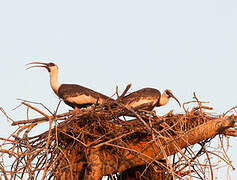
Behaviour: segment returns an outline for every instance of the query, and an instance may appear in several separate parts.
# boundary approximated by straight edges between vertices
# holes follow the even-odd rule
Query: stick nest
[[[77,153],[76,157],[78,163],[85,162],[84,155],[88,153],[90,149],[98,149],[112,154],[114,153],[122,158],[124,149],[138,154],[136,150],[128,148],[127,144],[133,144],[134,146],[142,142],[150,142],[157,136],[162,137],[164,140],[181,136],[192,129],[220,117],[224,117],[227,115],[214,115],[206,111],[213,109],[204,105],[194,96],[195,100],[184,104],[183,106],[185,113],[181,114],[173,114],[172,111],[162,116],[156,115],[155,111],[150,112],[136,111],[126,108],[118,102],[118,107],[112,109],[108,107],[106,108],[98,107],[88,110],[76,110],[58,115],[54,114],[49,116],[44,113],[38,108],[34,107],[31,103],[25,101],[21,103],[28,108],[26,114],[30,108],[43,116],[35,119],[29,119],[21,121],[12,121],[12,125],[17,126],[17,130],[7,139],[1,138],[2,141],[0,150],[2,159],[0,163],[1,174],[7,179],[22,179],[27,178],[32,179],[43,178],[52,179],[59,178],[65,170],[72,177],[73,173],[70,154],[77,148]],[[142,170],[137,170],[135,174],[141,178],[145,179],[150,177],[154,178],[156,173],[163,177],[168,178],[172,176],[181,178],[187,176],[206,179],[209,173],[213,177],[213,169],[219,167],[210,160],[210,156],[216,156],[223,162],[233,168],[230,160],[227,155],[222,136],[219,136],[219,142],[220,146],[213,151],[206,150],[210,147],[210,142],[213,137],[200,142],[195,146],[190,146],[176,153],[172,156],[173,160],[164,155],[162,159],[156,159],[152,157],[153,161],[147,162]],[[42,123],[49,123],[49,130],[33,137],[28,135]],[[116,179],[111,172],[110,177]],[[186,107],[193,107],[190,111]],[[82,164],[81,171],[85,169]],[[202,158],[205,154],[207,158]],[[9,120],[10,118],[4,112]],[[118,176],[122,177],[123,173]],[[10,166],[5,165],[10,163]]]

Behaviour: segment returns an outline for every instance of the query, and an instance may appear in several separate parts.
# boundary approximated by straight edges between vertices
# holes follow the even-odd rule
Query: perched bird
[[[136,110],[146,110],[150,111],[153,110],[154,107],[157,107],[166,105],[171,97],[175,99],[178,103],[181,107],[181,105],[177,98],[173,95],[172,91],[167,89],[161,94],[159,90],[152,88],[144,88],[137,91],[130,93],[130,94],[123,97],[122,102],[126,107],[131,107]]]
[[[85,108],[89,106],[98,104],[101,105],[107,102],[114,102],[114,100],[100,93],[94,91],[90,89],[79,85],[73,84],[60,84],[58,81],[58,67],[56,64],[52,63],[33,62],[31,63],[26,64],[29,65],[34,65],[27,68],[28,69],[36,67],[42,67],[47,69],[49,73],[50,77],[50,83],[51,87],[57,96],[62,99],[65,103],[75,109],[80,108]]]

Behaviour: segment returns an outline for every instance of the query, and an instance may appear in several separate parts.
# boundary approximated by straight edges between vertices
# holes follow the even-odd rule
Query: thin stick
[[[48,119],[50,119],[50,116],[47,115],[41,111],[34,107],[29,104],[28,104],[24,102],[21,103],[28,107],[34,110],[42,115]]]
[[[132,85],[132,83],[131,83],[127,85],[124,91],[121,95],[120,98],[122,99],[126,94],[131,87]]]
[[[49,128],[48,139],[46,143],[45,150],[46,148],[46,162],[44,170],[44,173],[42,179],[45,179],[45,177],[47,173],[47,166],[48,158],[49,154],[48,149],[50,143],[50,139],[52,126],[52,122],[53,122],[51,118],[49,118]]]

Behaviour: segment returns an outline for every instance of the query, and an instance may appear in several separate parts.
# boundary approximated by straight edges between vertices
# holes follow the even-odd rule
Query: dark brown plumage
[[[123,104],[128,107],[131,107],[136,110],[146,110],[150,111],[153,110],[154,107],[157,107],[162,106],[168,103],[170,97],[174,98],[179,104],[180,106],[180,104],[176,97],[173,95],[171,90],[165,90],[163,94],[161,95],[160,91],[156,89],[152,88],[143,88],[128,95],[123,98],[122,101]]]
[[[74,108],[76,107],[79,108],[84,108],[90,106],[94,104],[102,104],[106,102],[110,102],[114,101],[110,98],[102,94],[85,87],[79,85],[73,84],[63,84],[59,87],[58,92],[58,96],[63,99],[66,104]]]

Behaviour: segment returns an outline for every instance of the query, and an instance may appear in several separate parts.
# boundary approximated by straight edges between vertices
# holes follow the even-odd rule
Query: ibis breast
[[[98,104],[100,100],[101,101],[98,96],[98,98],[93,97],[89,95],[81,94],[82,95],[78,94],[77,96],[70,97],[66,97],[65,100],[71,102],[71,103],[80,104],[95,104],[98,100]]]

